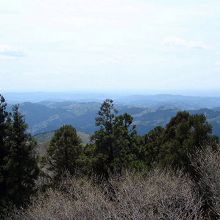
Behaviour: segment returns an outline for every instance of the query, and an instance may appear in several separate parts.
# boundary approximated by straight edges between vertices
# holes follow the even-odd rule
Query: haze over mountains
[[[56,102],[71,101],[80,102],[102,102],[104,99],[109,98],[113,99],[116,103],[128,105],[132,105],[144,107],[158,107],[165,106],[171,108],[183,108],[188,109],[209,108],[213,108],[220,107],[220,96],[207,96],[174,95],[169,94],[143,95],[132,95],[123,93],[119,95],[116,93],[111,93],[79,92],[36,92],[26,93],[28,92],[20,93],[14,93],[3,93],[9,103],[16,103],[31,102],[35,103],[40,102],[51,102],[49,101]]]
[[[137,131],[141,134],[144,134],[150,130],[157,126],[164,126],[179,110],[186,110],[193,114],[202,113],[206,115],[213,128],[214,134],[220,135],[220,97],[201,97],[191,96],[169,95],[164,94],[156,95],[142,95],[120,96],[114,95],[98,94],[91,94],[81,93],[77,94],[71,93],[10,93],[4,94],[9,104],[9,109],[14,103],[19,103],[21,112],[25,115],[26,121],[29,126],[29,131],[34,135],[42,133],[54,131],[64,124],[72,124],[80,132],[90,134],[95,131],[95,118],[102,102],[106,98],[113,98],[120,113],[130,113],[134,118],[134,123],[137,127]]]

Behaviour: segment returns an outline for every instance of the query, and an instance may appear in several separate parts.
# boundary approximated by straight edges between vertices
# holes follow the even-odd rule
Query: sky
[[[214,0],[122,0],[7,0],[0,0],[0,91],[121,91],[131,93],[155,91],[220,91],[220,0]]]

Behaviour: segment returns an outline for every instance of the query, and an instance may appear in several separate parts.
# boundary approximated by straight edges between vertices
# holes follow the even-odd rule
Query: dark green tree
[[[7,123],[8,115],[9,115],[7,111],[6,110],[7,105],[3,96],[0,93],[0,156],[3,157],[4,157],[5,153],[4,151],[5,151],[4,147],[5,139],[7,135]],[[3,162],[3,160],[0,160],[0,162]]]
[[[147,170],[151,169],[159,164],[159,155],[162,143],[163,131],[164,133],[165,129],[159,126],[157,127],[154,128],[154,129],[150,131],[143,137],[142,142],[139,147],[139,151],[138,158],[142,161],[143,161]]]
[[[95,164],[95,171],[96,171],[98,175],[103,175],[107,176],[108,174],[108,170],[113,168],[110,165],[113,159],[113,126],[117,112],[117,111],[114,107],[113,100],[109,99],[105,100],[101,106],[100,110],[96,119],[96,124],[100,129],[92,136],[91,140],[94,141],[96,149],[95,150],[96,157],[97,161]]]
[[[74,175],[76,172],[77,167],[79,158],[82,152],[82,147],[80,143],[81,141],[77,134],[76,129],[74,128],[70,125],[65,125],[56,131],[50,143],[47,153],[46,161],[48,166],[49,171],[51,171],[53,175],[53,177],[55,181],[59,179],[64,173],[64,172],[68,172],[69,174]]]
[[[96,124],[99,128],[92,137],[92,142],[93,140],[96,147],[95,152],[97,158],[97,162],[95,165],[95,169],[98,175],[108,178],[109,173],[114,172],[120,172],[124,168],[129,168],[135,160],[137,156],[133,153],[136,145],[137,139],[135,128],[132,124],[133,118],[129,114],[117,115],[117,111],[114,107],[113,101],[107,98],[101,106],[100,110],[96,119]]]
[[[125,114],[117,116],[115,119],[113,126],[113,158],[112,163],[110,167],[112,167],[113,171],[117,172],[121,172],[122,169],[127,168],[133,168],[133,166],[135,166],[136,159],[135,150],[137,146],[137,134],[135,128],[135,126],[131,123],[133,123],[133,119],[129,114],[125,113]]]
[[[18,207],[26,205],[35,190],[35,185],[39,170],[37,164],[37,158],[35,152],[36,143],[33,139],[30,134],[27,133],[27,126],[22,115],[18,112],[18,106],[14,106],[12,113],[8,113],[6,110],[6,104],[4,99],[1,95],[0,108],[0,165],[0,216],[2,217],[5,213],[10,211],[10,208],[14,206]]]
[[[7,196],[11,202],[12,201],[14,205],[18,206],[25,205],[29,201],[30,197],[34,192],[36,190],[35,186],[36,182],[39,172],[37,161],[37,155],[35,151],[36,146],[36,142],[28,132],[27,134],[27,126],[24,120],[24,118],[19,111],[18,106],[14,106],[12,114],[12,118],[10,124],[8,137],[7,146],[8,153],[5,160],[6,160],[5,171],[6,169],[6,177],[5,175],[7,190]]]
[[[187,112],[178,112],[176,116],[171,119],[171,120],[167,125],[162,135],[161,140],[161,144],[159,156],[160,164],[163,166],[171,166],[176,169],[179,168],[189,172],[191,168],[190,163],[189,155],[195,154],[198,149],[209,147],[216,148],[218,142],[218,138],[212,135],[212,127],[207,121],[205,116],[201,114],[202,115],[191,115]]]
[[[205,116],[201,114],[199,115],[192,115],[188,112],[184,111],[182,112],[178,112],[176,116],[172,118],[165,128],[157,127],[152,130],[144,136],[142,140],[142,144],[139,157],[142,161],[143,159],[149,168],[159,164],[162,167],[171,167],[175,169],[181,169],[187,172],[191,171],[190,158],[193,155],[199,150],[209,147],[216,149],[219,141],[217,137],[212,134],[212,127],[207,121]]]
[[[0,213],[3,213],[3,210],[8,206],[7,189],[5,178],[6,174],[5,166],[6,164],[6,157],[8,154],[8,150],[6,146],[6,142],[8,138],[8,128],[9,122],[8,124],[9,118],[9,114],[6,110],[7,105],[3,96],[1,94],[0,97]],[[1,218],[1,214],[0,216]]]

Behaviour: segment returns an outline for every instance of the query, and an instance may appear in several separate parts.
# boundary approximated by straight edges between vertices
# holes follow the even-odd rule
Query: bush
[[[192,182],[185,176],[180,173],[177,175],[170,172],[162,172],[156,170],[148,175],[144,176],[131,173],[127,173],[120,177],[111,177],[108,183],[104,183],[100,186],[86,179],[68,179],[64,180],[59,188],[55,190],[50,189],[46,194],[41,196],[26,210],[17,214],[14,219],[29,219],[33,220],[52,219],[97,219],[113,219],[117,220],[128,219],[182,219],[202,219],[201,206],[201,201],[196,195],[194,191]]]
[[[220,158],[220,153],[219,151],[215,151],[208,149],[200,151],[198,151],[196,155],[197,156],[191,157],[192,164],[194,168],[197,173],[197,184],[199,188],[200,193],[203,198],[205,209],[210,212],[211,216],[215,216],[215,220],[220,218],[220,162],[219,164]]]

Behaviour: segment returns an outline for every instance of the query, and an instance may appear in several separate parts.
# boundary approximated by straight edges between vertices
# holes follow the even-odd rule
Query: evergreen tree
[[[6,107],[7,105],[3,96],[1,94],[0,97],[0,213],[3,213],[3,209],[5,209],[8,205],[7,193],[7,189],[5,179],[6,174],[5,167],[6,161],[6,157],[8,153],[6,145],[6,142],[8,134],[8,123],[9,115],[7,111],[6,112]],[[0,216],[1,218],[1,214]]]
[[[137,139],[136,131],[134,126],[132,126],[133,119],[130,115],[126,114],[116,116],[117,111],[114,107],[113,101],[107,98],[101,106],[100,110],[96,119],[96,124],[100,129],[96,131],[92,138],[96,147],[95,152],[97,158],[97,162],[95,168],[97,174],[108,178],[109,172],[120,172],[124,168],[128,168],[136,158],[134,152],[135,147]]]
[[[47,154],[46,160],[49,167],[49,171],[51,171],[53,175],[55,181],[59,179],[63,173],[67,171],[69,174],[74,175],[76,171],[78,163],[78,161],[82,151],[82,147],[80,143],[81,141],[77,134],[76,129],[74,128],[70,125],[65,125],[56,131],[50,143],[50,145],[48,149]]]
[[[160,163],[163,166],[169,165],[175,168],[180,168],[188,172],[190,167],[189,155],[193,155],[197,150],[202,148],[211,147],[215,148],[218,142],[218,138],[212,135],[212,127],[207,121],[205,116],[201,114],[202,115],[191,115],[187,112],[178,112],[176,116],[172,118],[166,127],[163,133],[161,146],[160,153],[159,157]]]
[[[124,168],[138,168],[137,159],[138,159],[136,156],[135,151],[138,147],[137,134],[135,127],[132,123],[133,123],[133,117],[130,115],[126,113],[123,114],[118,116],[115,119],[113,127],[113,158],[112,162],[110,166],[114,172],[120,172]]]
[[[3,152],[5,151],[4,146],[5,139],[7,135],[6,133],[7,131],[7,124],[8,112],[6,110],[7,105],[3,96],[0,93],[0,156],[3,157],[5,153]],[[1,160],[0,160],[1,163],[3,161]]]
[[[36,155],[34,149],[36,146],[36,142],[32,139],[31,135],[26,132],[27,126],[22,115],[18,112],[18,106],[14,106],[12,114],[6,111],[6,104],[4,98],[0,95],[0,217],[1,217],[10,210],[11,207],[15,206],[19,207],[25,205],[26,205],[35,189],[35,181],[38,175],[38,171],[37,160]]]
[[[36,142],[31,136],[31,135],[27,133],[27,126],[24,120],[24,118],[19,111],[18,106],[15,106],[12,113],[12,117],[9,129],[9,136],[7,144],[8,154],[6,158],[7,162],[5,166],[6,174],[5,178],[6,180],[7,191],[6,189],[8,199],[13,202],[14,205],[19,206],[26,204],[29,200],[31,195],[34,193],[36,180],[38,176],[39,171],[37,163],[37,158],[35,150],[36,146]]]
[[[107,176],[109,168],[110,169],[111,169],[110,165],[113,159],[113,125],[117,111],[114,107],[113,100],[107,99],[106,99],[101,106],[96,119],[96,124],[100,129],[92,136],[91,140],[94,141],[96,148],[95,153],[97,158],[97,162],[95,165],[95,169],[98,174]]]
[[[153,167],[158,165],[159,160],[159,156],[160,150],[162,143],[162,139],[163,133],[165,129],[159,126],[150,131],[143,137],[142,142],[138,156],[139,160],[143,161],[147,169],[152,169]]]
[[[184,111],[182,112],[178,112],[176,116],[172,118],[165,128],[157,127],[145,135],[143,147],[141,156],[139,158],[145,157],[145,161],[150,167],[154,165],[158,164],[163,167],[172,167],[175,169],[181,169],[187,172],[191,172],[192,170],[190,165],[190,161],[189,156],[194,154],[200,149],[208,147],[217,148],[218,138],[212,135],[212,127],[207,121],[205,115],[190,115],[190,113]]]

